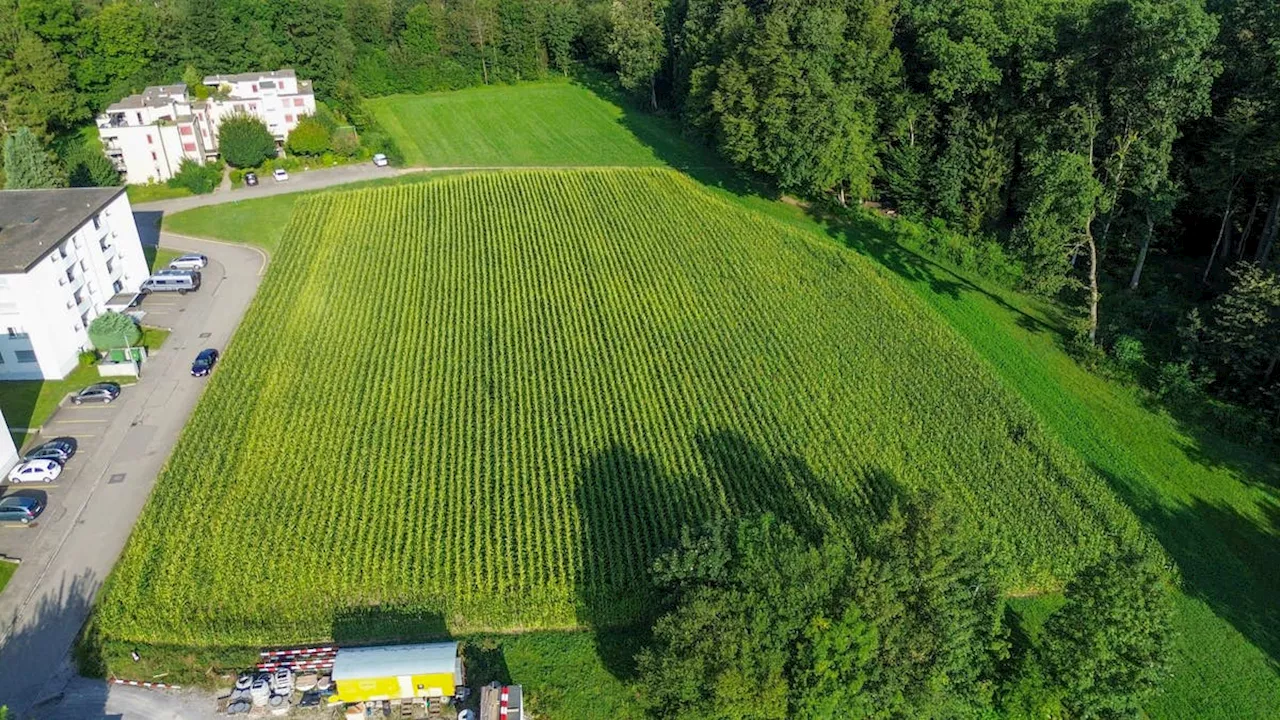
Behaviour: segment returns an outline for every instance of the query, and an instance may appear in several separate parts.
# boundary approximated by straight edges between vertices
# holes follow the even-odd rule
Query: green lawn
[[[2,593],[7,584],[18,568],[18,564],[14,562],[0,559],[0,593]]]
[[[255,245],[273,254],[277,251],[284,228],[292,214],[293,206],[303,198],[334,191],[330,189],[309,191],[242,200],[219,205],[200,207],[165,216],[163,220],[163,231],[173,233]],[[337,188],[342,191],[363,188],[429,182],[460,173],[453,171],[439,171],[408,174],[353,183]]]
[[[144,246],[143,251],[149,270],[153,273],[165,267],[174,259],[183,254],[180,252],[155,246]]]
[[[45,381],[41,380],[22,380],[0,381],[0,408],[10,428],[39,426],[47,419],[65,395],[98,381],[100,377],[94,366],[82,363],[62,380]],[[15,434],[15,444],[20,439]]]
[[[185,188],[171,188],[162,183],[145,184],[131,184],[126,187],[126,192],[132,205],[182,197],[191,196],[191,191]]]
[[[398,95],[367,101],[379,122],[395,139],[410,166],[452,167],[457,166],[635,166],[670,165],[678,167],[719,163],[709,155],[680,140],[667,120],[629,110],[596,94],[580,84],[565,81],[497,87],[488,87],[423,95]]]

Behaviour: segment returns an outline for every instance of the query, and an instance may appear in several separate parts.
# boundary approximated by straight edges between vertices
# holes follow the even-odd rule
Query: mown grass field
[[[579,85],[567,81],[472,89],[419,95],[397,95],[367,101],[379,123],[394,137],[410,166],[452,167],[459,166],[680,166],[722,163],[676,138],[667,120],[631,111]]]
[[[1046,437],[1027,409],[930,310],[866,260],[724,202],[676,172],[655,170],[528,171],[463,177],[301,199],[258,296],[175,451],[111,579],[96,620],[108,642],[210,647],[396,636],[398,623],[457,632],[611,625],[635,620],[648,607],[647,566],[681,531],[717,516],[773,511],[807,532],[848,534],[883,509],[897,488],[930,488],[962,513],[967,529],[995,545],[1010,590],[1050,586],[1118,536],[1135,537],[1137,524],[1095,474]]]

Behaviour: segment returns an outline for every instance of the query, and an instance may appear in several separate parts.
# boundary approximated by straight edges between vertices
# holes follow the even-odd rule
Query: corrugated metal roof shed
[[[453,642],[357,648],[340,648],[337,652],[331,675],[334,681],[370,678],[443,673],[454,675],[459,643]]]

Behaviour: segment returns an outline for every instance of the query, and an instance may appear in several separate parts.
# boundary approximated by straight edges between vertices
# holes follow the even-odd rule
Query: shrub
[[[237,115],[224,120],[219,129],[219,148],[223,158],[231,166],[243,168],[253,167],[276,155],[275,140],[263,122],[257,118],[247,115]]]
[[[288,137],[286,144],[287,149],[294,154],[313,156],[322,154],[330,148],[330,133],[319,120],[312,116],[304,116]]]
[[[69,184],[73,187],[106,187],[119,186],[121,182],[121,175],[114,165],[103,153],[100,149],[86,147],[75,152],[67,159],[67,164]]]
[[[184,158],[180,164],[178,173],[168,180],[167,185],[172,188],[186,188],[194,194],[207,194],[216,189],[221,180],[223,165],[219,162],[214,162],[203,164],[198,163],[188,158]]]
[[[239,186],[243,184],[244,176],[247,171],[239,168],[232,168],[229,174],[230,180],[233,186]]]
[[[360,139],[356,132],[350,128],[346,128],[337,130],[332,138],[332,148],[335,153],[342,156],[349,157],[353,156],[359,151],[360,145]]]
[[[1112,357],[1126,370],[1132,372],[1139,370],[1145,362],[1145,348],[1143,343],[1138,339],[1128,335],[1119,335],[1112,345]]]
[[[96,349],[103,350],[137,344],[141,337],[142,333],[133,318],[114,311],[107,311],[93,320],[88,329],[89,338]]]
[[[1157,397],[1177,402],[1183,402],[1198,398],[1202,395],[1205,381],[1195,373],[1190,360],[1178,362],[1166,362],[1160,366],[1156,379],[1156,393]]]

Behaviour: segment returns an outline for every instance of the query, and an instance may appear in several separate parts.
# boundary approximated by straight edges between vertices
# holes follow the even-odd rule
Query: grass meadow
[[[924,302],[981,361],[1000,385],[1027,405],[1046,436],[1068,448],[1075,461],[1101,478],[1181,568],[1184,586],[1177,602],[1177,659],[1163,695],[1146,709],[1155,718],[1269,717],[1280,704],[1280,585],[1280,475],[1272,449],[1245,447],[1204,428],[1183,424],[1136,391],[1082,370],[1062,349],[1066,328],[1059,309],[995,288],[917,253],[898,241],[892,224],[872,220],[818,221],[801,209],[770,198],[716,188],[743,186],[726,172],[693,172],[725,202],[770,218],[820,242],[831,242],[877,261],[888,288],[902,288]],[[458,92],[490,99],[488,103],[460,101],[482,116],[465,130],[427,122],[397,131],[439,155],[416,162],[442,165],[605,164],[598,148],[582,149],[579,157],[569,157],[571,143],[524,139],[527,126],[503,121],[508,94],[513,104],[527,87]],[[644,124],[644,117],[608,96],[597,101],[617,108],[609,133],[597,144],[617,146],[619,156],[644,159],[636,144],[649,146],[652,156],[676,165],[696,155],[658,120]],[[253,203],[284,202],[279,197],[244,202],[237,217],[262,218],[261,224],[218,223],[217,208],[204,208],[164,219],[168,229],[279,248],[284,222],[272,220]],[[1030,626],[1037,627],[1057,603],[1051,592],[1013,601]],[[378,101],[405,108],[417,103],[427,117],[455,93]],[[558,119],[557,132],[581,126],[582,119],[571,112]],[[556,93],[588,93],[583,88],[556,84]],[[532,675],[525,682],[554,683],[554,678]],[[536,164],[522,142],[540,149]],[[455,154],[468,145],[476,146],[473,156]],[[541,634],[533,633],[521,642],[536,643]],[[284,196],[291,205],[302,196]]]

